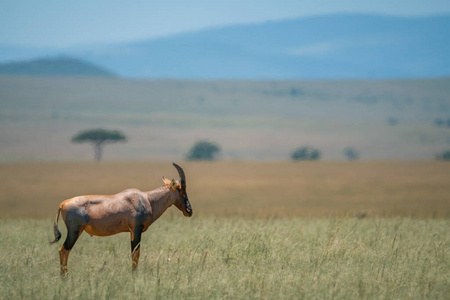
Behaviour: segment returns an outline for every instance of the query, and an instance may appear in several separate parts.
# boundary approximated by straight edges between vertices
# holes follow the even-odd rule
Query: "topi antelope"
[[[171,206],[175,205],[186,217],[191,217],[193,212],[186,193],[186,181],[183,169],[178,164],[173,163],[180,176],[180,181],[170,180],[163,177],[165,185],[149,192],[145,192],[135,189],[129,189],[114,195],[97,195],[79,196],[63,201],[58,209],[54,226],[55,239],[52,243],[59,241],[61,237],[61,233],[58,228],[58,221],[60,212],[67,228],[67,238],[59,250],[61,273],[63,275],[67,274],[67,264],[69,253],[83,230],[92,236],[108,236],[123,232],[131,232],[131,247],[132,267],[134,271],[138,264],[140,253],[140,246],[141,234]]]

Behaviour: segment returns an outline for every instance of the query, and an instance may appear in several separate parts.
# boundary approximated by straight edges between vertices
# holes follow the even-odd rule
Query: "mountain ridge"
[[[23,61],[17,61],[8,63],[0,64],[0,75],[18,75],[41,76],[90,76],[113,77],[116,75],[103,68],[82,60],[68,57],[48,57],[44,58],[41,58]]]
[[[385,15],[361,14],[331,14],[251,24],[243,24],[215,27],[146,40],[105,45],[78,47],[58,51],[65,55],[85,60],[108,69],[121,76],[132,78],[165,78],[205,80],[216,79],[284,80],[295,79],[358,79],[432,78],[450,76],[450,44],[446,42],[450,37],[450,15],[445,14],[416,17],[401,17]]]

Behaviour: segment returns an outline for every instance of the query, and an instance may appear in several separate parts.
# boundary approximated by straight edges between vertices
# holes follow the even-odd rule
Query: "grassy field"
[[[60,279],[58,246],[47,244],[52,238],[51,220],[12,219],[0,220],[0,272],[2,276],[0,291],[2,299],[254,299],[448,299],[450,288],[449,219],[374,218],[359,220],[352,218],[299,219],[279,218],[227,218],[199,217],[188,219],[181,216],[164,216],[142,236],[140,269],[132,275],[128,233],[105,238],[91,237],[83,233],[69,257],[69,277]]]
[[[56,245],[48,245],[53,238],[52,225],[58,204],[64,199],[81,194],[109,194],[131,187],[149,190],[162,184],[160,176],[177,177],[176,170],[167,162],[146,162],[70,163],[19,163],[0,164],[0,299],[302,299],[447,299],[450,292],[450,164],[434,162],[366,162],[344,163],[318,162],[286,163],[194,163],[180,162],[186,171],[189,197],[194,210],[193,218],[186,218],[173,207],[143,234],[139,270],[132,274],[129,237],[126,233],[100,238],[82,234],[69,257],[69,276],[60,279],[58,250],[65,237],[65,226],[60,222],[63,239]],[[367,212],[367,218],[360,219],[353,217],[362,210]]]

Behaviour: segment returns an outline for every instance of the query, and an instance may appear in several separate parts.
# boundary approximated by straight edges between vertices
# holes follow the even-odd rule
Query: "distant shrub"
[[[398,125],[399,121],[398,118],[393,117],[389,117],[387,120],[388,125],[393,126],[394,126]]]
[[[197,141],[191,148],[186,156],[187,161],[188,160],[215,160],[220,153],[221,151],[221,147],[216,144],[212,142],[206,141]]]
[[[445,121],[443,119],[437,118],[433,123],[435,126],[440,127],[444,126],[445,125]]]
[[[437,154],[436,153],[436,158],[437,160],[450,161],[450,150],[447,150],[441,153]]]
[[[321,156],[321,154],[320,150],[311,147],[305,146],[307,147],[302,147],[298,148],[291,153],[291,159],[296,160],[319,160]]]
[[[449,127],[450,129],[450,117],[448,120],[440,119],[442,118],[438,118],[433,122],[433,126],[434,125],[438,127]]]
[[[290,96],[293,97],[298,97],[302,95],[303,95],[303,91],[299,88],[291,88],[289,92]]]
[[[348,160],[356,160],[360,158],[360,156],[359,152],[355,149],[351,147],[348,147],[344,149],[343,152],[345,156]]]

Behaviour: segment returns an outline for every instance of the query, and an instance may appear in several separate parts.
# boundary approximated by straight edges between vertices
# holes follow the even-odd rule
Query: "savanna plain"
[[[357,162],[179,162],[186,171],[189,198],[194,211],[193,218],[186,218],[175,208],[171,208],[142,235],[140,265],[136,272],[131,271],[129,235],[124,233],[109,237],[91,237],[84,232],[69,255],[69,276],[60,277],[58,249],[63,240],[56,245],[48,244],[53,238],[52,226],[58,205],[63,200],[80,194],[113,194],[130,187],[149,190],[162,185],[161,176],[177,178],[176,171],[169,162],[113,162],[91,163],[84,162],[0,163],[0,299],[256,299],[447,299],[450,292],[450,164],[443,162]],[[59,226],[65,239],[64,223],[60,220]]]

